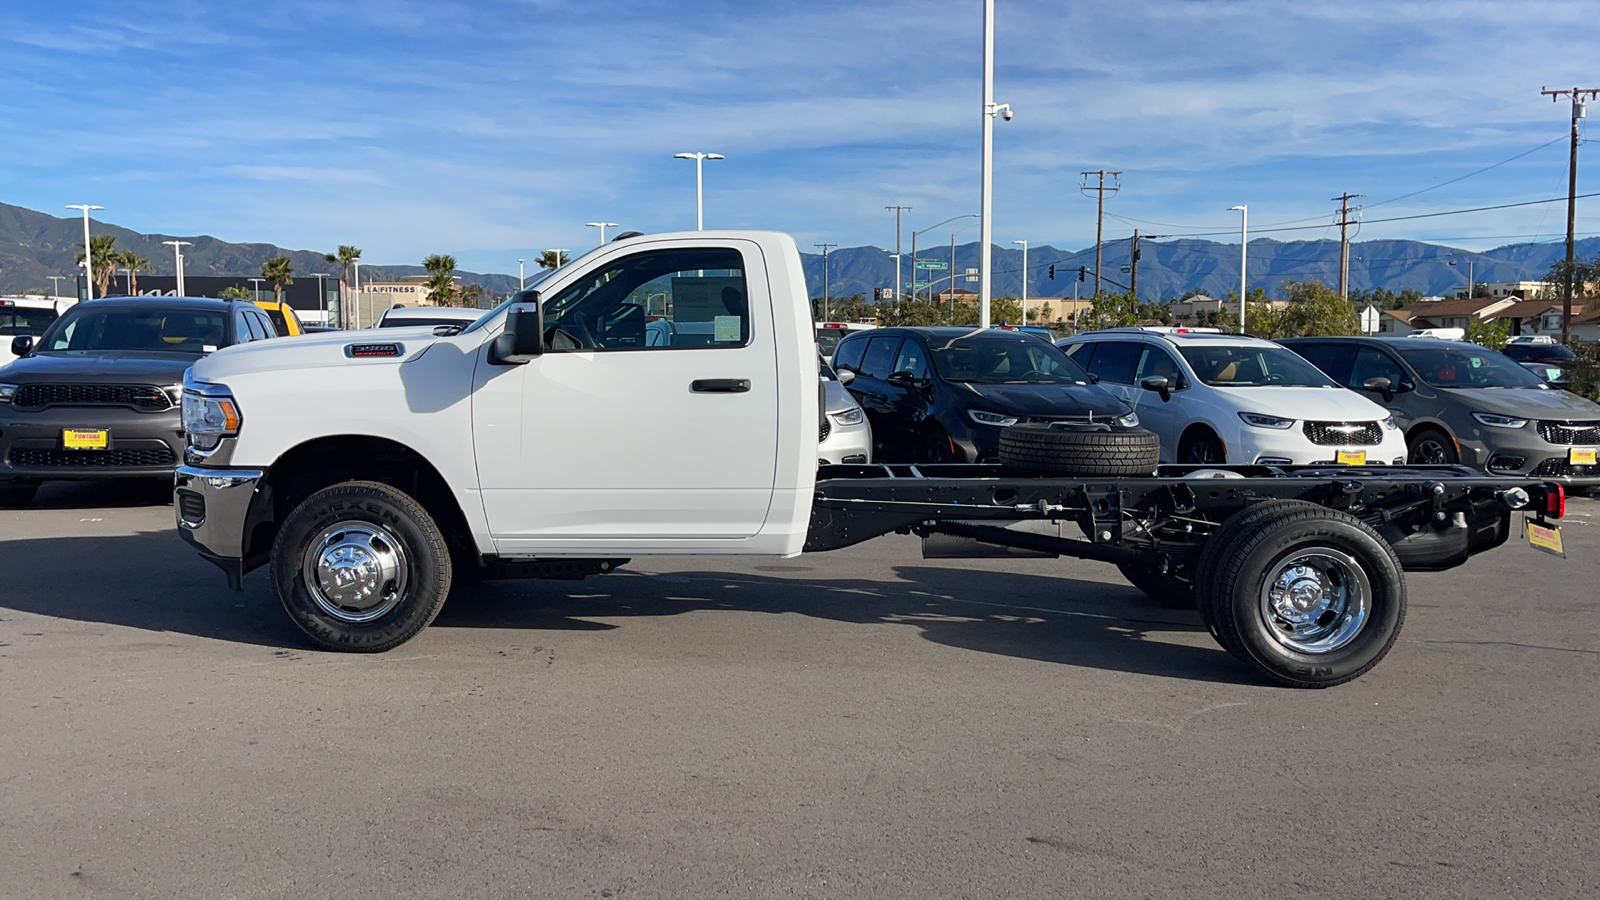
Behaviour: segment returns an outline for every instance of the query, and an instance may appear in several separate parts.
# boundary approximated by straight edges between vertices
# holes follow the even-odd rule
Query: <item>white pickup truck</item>
[[[620,238],[549,274],[469,326],[319,334],[226,348],[194,364],[184,385],[185,464],[176,475],[178,532],[238,588],[247,571],[268,564],[275,591],[292,619],[316,645],[333,650],[383,651],[408,641],[435,618],[455,583],[487,577],[585,577],[649,556],[783,557],[838,548],[895,531],[922,535],[926,555],[978,555],[995,550],[1105,560],[1159,602],[1196,609],[1222,645],[1272,682],[1320,688],[1357,678],[1389,652],[1405,615],[1404,569],[1444,570],[1507,539],[1515,509],[1553,530],[1565,506],[1558,484],[1481,476],[1462,468],[1157,466],[1158,445],[1147,432],[1111,432],[1104,421],[1019,423],[1002,434],[999,465],[818,466],[817,350],[800,256],[791,237],[767,232],[694,232]]]

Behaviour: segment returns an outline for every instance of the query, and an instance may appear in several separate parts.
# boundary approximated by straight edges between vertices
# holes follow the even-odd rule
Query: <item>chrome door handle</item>
[[[698,393],[744,393],[749,391],[752,383],[747,379],[700,379],[691,382],[691,391]]]

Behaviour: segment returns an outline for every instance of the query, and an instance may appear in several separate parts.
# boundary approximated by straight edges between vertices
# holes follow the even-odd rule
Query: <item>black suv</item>
[[[109,298],[80,302],[68,310],[36,340],[25,334],[12,339],[12,353],[21,358],[0,367],[0,505],[27,505],[43,480],[171,475],[182,453],[181,389],[184,373],[200,356],[232,344],[277,336],[268,316],[250,302],[215,299],[163,298]]]
[[[834,369],[864,410],[872,426],[875,460],[922,462],[993,462],[998,456],[999,434],[1004,427],[1022,422],[1104,423],[1115,431],[1136,428],[1139,421],[1128,405],[1102,387],[1053,345],[1032,335],[1014,331],[933,327],[925,328],[887,328],[851,333],[840,342],[834,354]]]

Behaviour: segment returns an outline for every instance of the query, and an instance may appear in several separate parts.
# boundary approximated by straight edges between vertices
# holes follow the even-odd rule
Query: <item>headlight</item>
[[[236,403],[227,389],[214,385],[191,386],[182,393],[182,415],[183,427],[191,445],[201,450],[210,450],[216,448],[224,437],[237,434],[242,418]]]
[[[1003,415],[990,412],[975,410],[968,410],[969,417],[976,423],[989,426],[1002,427],[1014,425],[1020,420],[1016,417]]]
[[[1139,423],[1139,419],[1135,412],[1130,412],[1114,420],[1114,422],[1118,427],[1133,428],[1138,427]]]
[[[1480,423],[1487,426],[1512,429],[1525,427],[1528,423],[1527,419],[1481,412],[1472,412],[1472,416]]]
[[[1398,425],[1392,415],[1384,417],[1381,421],[1383,428],[1389,430],[1398,430]]]
[[[1239,416],[1246,424],[1257,427],[1282,430],[1292,427],[1296,420],[1290,418],[1286,418],[1264,414],[1244,412],[1238,412]]]
[[[0,383],[0,403],[11,404],[18,387],[16,384],[6,384]]]
[[[162,389],[172,404],[178,407],[182,402],[183,384],[180,384],[166,386]]]
[[[828,414],[836,424],[843,426],[848,426],[860,424],[863,420],[864,414],[860,408],[853,408],[838,412],[834,412]]]

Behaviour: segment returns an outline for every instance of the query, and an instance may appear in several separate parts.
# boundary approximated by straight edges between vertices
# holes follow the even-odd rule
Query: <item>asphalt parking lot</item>
[[[261,571],[237,594],[176,538],[158,490],[48,485],[34,509],[0,513],[0,895],[7,897],[873,897],[1407,897],[1593,897],[1600,888],[1600,593],[1600,501],[1571,501],[1563,561],[1514,542],[1453,572],[1411,576],[1411,612],[1399,645],[1372,674],[1321,693],[1263,687],[1214,644],[1192,616],[1156,608],[1102,563],[1039,560],[922,561],[914,539],[891,537],[837,553],[766,562],[646,561],[586,582],[504,582],[458,593],[422,637],[384,656],[312,652],[278,609]]]

